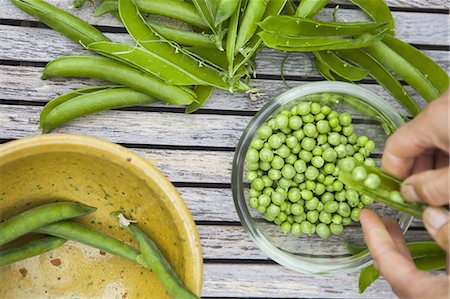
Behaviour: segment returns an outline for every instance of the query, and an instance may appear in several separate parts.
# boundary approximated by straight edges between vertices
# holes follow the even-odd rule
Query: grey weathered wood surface
[[[300,53],[288,54],[266,49],[257,56],[257,78],[251,82],[264,93],[255,101],[249,99],[248,95],[241,93],[230,94],[223,91],[216,91],[208,103],[198,112],[192,115],[185,115],[181,107],[170,107],[158,102],[149,106],[103,112],[84,117],[60,128],[57,132],[84,134],[95,136],[125,145],[151,162],[177,186],[198,225],[205,260],[203,297],[286,298],[390,298],[395,297],[385,280],[378,281],[361,297],[357,292],[357,273],[335,276],[314,276],[297,273],[273,263],[259,250],[239,223],[239,219],[233,204],[230,186],[231,166],[235,147],[243,130],[255,112],[275,96],[289,88],[280,78],[281,64],[285,58],[284,72],[289,87],[321,79],[318,72],[314,69],[311,55]],[[0,0],[0,141],[5,141],[38,134],[37,122],[42,105],[55,96],[74,89],[104,83],[96,80],[80,79],[54,79],[43,81],[39,78],[45,63],[60,56],[86,54],[85,50],[18,10],[7,0]],[[398,36],[405,41],[418,45],[446,70],[450,70],[448,14],[444,12],[450,8],[450,2],[446,0],[387,0],[388,5],[393,8]],[[70,11],[91,23],[100,26],[113,41],[133,43],[131,39],[121,31],[119,22],[111,17],[93,18],[91,7]],[[429,238],[420,221],[414,221],[407,235],[407,240],[423,240]],[[362,86],[380,95],[397,109],[401,110],[386,91],[369,78]],[[352,6],[338,11],[338,17],[342,19],[361,19],[365,17]],[[50,0],[54,5],[67,9],[71,1],[66,0]],[[321,13],[321,17],[329,18],[333,10],[330,6]],[[341,5],[349,3],[343,0],[333,1]],[[316,245],[306,240],[305,247]]]

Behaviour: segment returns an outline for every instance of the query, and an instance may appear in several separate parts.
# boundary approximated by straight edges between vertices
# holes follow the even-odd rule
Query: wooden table
[[[358,295],[357,288],[358,273],[336,276],[312,276],[293,272],[269,260],[255,245],[244,230],[234,209],[230,187],[231,165],[235,147],[243,130],[253,115],[268,101],[289,88],[280,77],[281,64],[287,54],[271,50],[263,50],[257,57],[258,73],[252,83],[264,93],[255,101],[242,93],[231,94],[218,90],[206,105],[196,113],[186,116],[182,108],[160,104],[101,112],[72,122],[56,131],[96,136],[128,147],[148,160],[161,170],[177,188],[185,200],[197,224],[203,248],[204,266],[203,296],[209,298],[223,297],[258,298],[381,298],[395,297],[387,283],[380,279],[363,295]],[[55,79],[44,81],[39,79],[45,63],[60,56],[86,53],[82,48],[18,10],[7,0],[0,0],[0,140],[4,142],[41,133],[37,125],[40,111],[45,103],[55,96],[77,88],[99,85],[95,80],[83,79]],[[397,35],[403,40],[416,45],[448,71],[449,67],[449,14],[450,2],[446,0],[387,0],[396,22]],[[321,80],[310,55],[296,53],[289,56],[283,69],[289,87],[313,81]],[[91,7],[70,11],[97,26],[114,41],[131,42],[130,38],[117,21],[110,17],[93,18]],[[341,8],[337,16],[345,20],[364,17],[362,13],[344,1],[340,0]],[[397,107],[387,92],[372,80],[367,79],[361,85],[375,92]],[[421,222],[414,222],[408,234],[409,240],[428,239]],[[67,9],[71,0],[51,0],[53,4]],[[329,18],[333,10],[331,6],[320,13]]]

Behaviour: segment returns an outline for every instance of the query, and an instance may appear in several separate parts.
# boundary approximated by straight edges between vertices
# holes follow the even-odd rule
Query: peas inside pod
[[[323,238],[328,238],[331,234],[338,235],[342,234],[344,227],[359,220],[359,211],[366,205],[373,203],[372,199],[348,187],[339,180],[339,161],[351,156],[369,166],[375,166],[375,161],[369,157],[376,144],[366,136],[359,136],[355,133],[351,115],[346,112],[340,114],[323,104],[302,99],[298,104],[288,109],[284,108],[260,127],[246,154],[246,181],[250,183],[249,196],[249,205],[264,216],[266,220],[273,222],[285,233],[289,232],[296,236],[304,235],[311,236],[315,234]],[[363,170],[356,170],[355,175],[357,179],[364,180],[366,175]],[[373,185],[378,182],[369,180]]]

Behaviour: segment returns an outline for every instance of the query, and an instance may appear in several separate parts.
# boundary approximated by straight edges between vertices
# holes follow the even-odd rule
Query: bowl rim
[[[339,263],[313,263],[306,261],[300,261],[279,249],[270,242],[259,229],[252,225],[253,220],[248,210],[244,199],[243,188],[239,187],[243,181],[243,163],[246,154],[243,150],[248,148],[251,141],[250,131],[256,132],[255,129],[259,120],[266,119],[280,107],[286,104],[293,99],[311,94],[327,92],[347,94],[361,99],[383,113],[385,117],[397,127],[405,123],[401,115],[391,105],[374,93],[358,85],[342,82],[320,81],[316,82],[303,84],[289,89],[268,102],[250,121],[244,130],[235,151],[232,167],[232,191],[235,208],[243,226],[260,249],[271,259],[279,264],[298,272],[309,274],[342,274],[357,271],[371,264],[372,259],[369,252],[363,255],[358,255],[359,264],[351,267],[346,267]],[[402,232],[405,234],[412,220],[411,216],[401,213],[400,222],[403,228]]]
[[[164,191],[165,189],[165,196],[172,207],[168,209],[170,214],[174,217],[179,218],[178,223],[182,227],[187,246],[190,252],[192,259],[192,269],[193,275],[189,275],[187,283],[195,294],[200,295],[202,291],[203,277],[203,265],[202,250],[200,240],[196,226],[191,214],[184,201],[172,183],[154,166],[151,163],[129,149],[114,143],[94,137],[76,134],[62,134],[53,133],[49,134],[32,136],[10,141],[4,144],[0,145],[0,167],[9,161],[19,158],[34,155],[38,153],[63,151],[66,152],[79,152],[103,158],[126,168],[140,177],[146,182],[151,181]],[[33,148],[33,153],[29,150]],[[51,149],[49,152],[49,145]]]

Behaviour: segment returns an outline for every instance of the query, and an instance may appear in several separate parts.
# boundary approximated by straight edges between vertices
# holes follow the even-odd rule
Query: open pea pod
[[[422,110],[415,100],[411,97],[409,93],[397,79],[377,60],[361,49],[355,49],[351,50],[350,49],[337,51],[337,55],[352,62],[361,67],[368,70],[371,74],[368,74],[372,77],[395,97],[400,104],[410,113],[415,116]]]
[[[215,26],[217,26],[225,21],[231,17],[238,9],[240,2],[240,0],[218,0],[217,10],[216,10],[214,23],[215,21]]]
[[[200,85],[195,87],[194,91],[196,92],[197,96],[197,102],[194,102],[187,106],[185,112],[187,114],[192,113],[196,111],[202,107],[209,99],[213,93],[214,89],[213,87],[209,86],[200,86]]]
[[[322,10],[330,1],[331,0],[301,0],[300,4],[299,4],[295,13],[296,17],[311,18],[313,17]]]
[[[389,8],[384,0],[349,0],[360,8],[371,17],[374,21],[381,22],[386,22],[389,29],[390,29],[389,33],[394,34],[395,25],[393,17]]]
[[[302,52],[309,51],[332,50],[349,49],[353,49],[367,47],[371,45],[375,42],[382,39],[385,35],[385,31],[381,31],[375,34],[368,34],[357,36],[354,38],[326,37],[318,36],[292,36],[282,35],[275,33],[264,31],[259,33],[265,45],[272,48],[284,51],[298,51]]]
[[[217,8],[218,4],[218,0],[192,0],[192,1],[198,12],[204,21],[215,34],[217,33],[217,28],[215,24],[215,15]]]
[[[384,172],[378,168],[368,166],[361,162],[353,158],[346,158],[353,160],[354,167],[362,167],[369,176],[374,174],[379,177],[380,182],[379,186],[374,189],[367,186],[365,182],[355,179],[351,172],[346,171],[341,167],[339,174],[339,178],[345,185],[370,197],[391,207],[420,219],[422,218],[422,214],[427,205],[408,202],[405,201],[401,198],[399,193],[401,181],[398,179]],[[393,191],[396,195],[396,199],[393,199]]]
[[[435,87],[440,94],[442,94],[449,88],[450,79],[448,75],[436,62],[431,59],[426,55],[419,50],[409,44],[402,41],[390,35],[386,35],[383,40],[383,41],[387,46],[398,54],[402,56],[408,63],[422,73],[425,78]]]
[[[243,7],[243,3],[242,0],[238,0],[238,5],[236,9],[232,15],[231,15],[228,27],[227,35],[226,40],[226,56],[228,64],[227,69],[228,67],[228,75],[230,78],[233,77],[233,70],[235,54],[235,49],[236,41],[238,30],[239,20],[241,7]]]
[[[332,71],[348,81],[358,81],[364,79],[369,73],[369,71],[363,68],[359,67],[341,59],[338,55],[331,51],[315,51],[314,54],[319,61],[326,66]]]
[[[381,29],[386,26],[386,23],[378,22],[335,22],[321,21],[298,17],[281,15],[279,16],[273,16],[265,18],[264,21],[259,24],[263,31],[273,33],[295,37],[308,36],[320,37],[331,36],[353,36],[375,31],[373,30]]]

